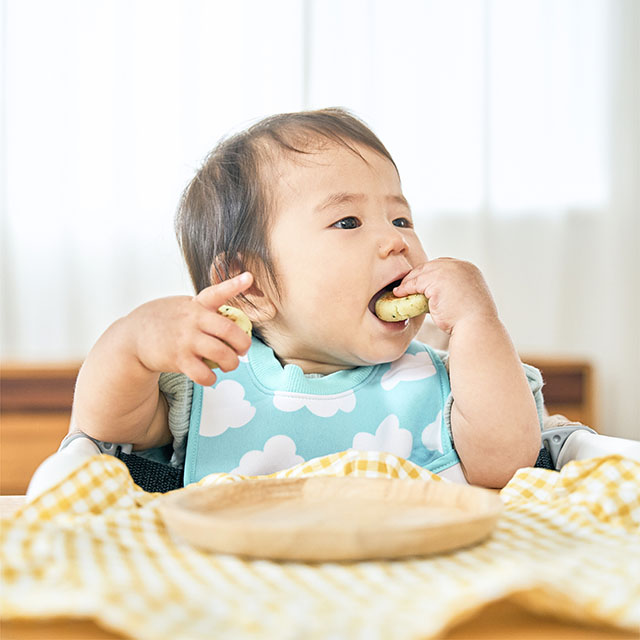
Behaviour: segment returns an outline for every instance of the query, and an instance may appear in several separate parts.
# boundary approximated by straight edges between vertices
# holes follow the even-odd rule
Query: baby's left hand
[[[437,327],[450,334],[454,327],[462,321],[473,319],[498,322],[498,312],[488,287],[480,270],[471,263],[451,258],[436,258],[414,268],[393,291],[395,296],[400,297],[415,293],[423,293],[429,300],[429,312]]]

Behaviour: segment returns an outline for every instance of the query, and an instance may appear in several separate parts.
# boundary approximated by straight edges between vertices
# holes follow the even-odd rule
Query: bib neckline
[[[248,354],[249,366],[258,383],[262,386],[272,391],[285,391],[318,395],[337,394],[350,391],[367,380],[381,365],[361,366],[350,369],[341,370],[318,378],[306,377],[301,367],[295,364],[288,364],[283,367],[270,347],[259,339],[254,337]]]

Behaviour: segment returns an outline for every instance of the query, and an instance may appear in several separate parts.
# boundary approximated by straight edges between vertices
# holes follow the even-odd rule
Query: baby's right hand
[[[130,324],[133,332],[133,348],[140,363],[149,370],[155,372],[181,372],[197,383],[207,387],[215,383],[216,376],[204,362],[203,357],[216,362],[222,371],[231,371],[239,365],[238,356],[246,354],[251,344],[251,338],[231,320],[218,313],[218,308],[251,286],[254,278],[248,271],[233,278],[203,289],[195,297],[179,296],[158,299],[142,305],[129,314],[124,320]]]

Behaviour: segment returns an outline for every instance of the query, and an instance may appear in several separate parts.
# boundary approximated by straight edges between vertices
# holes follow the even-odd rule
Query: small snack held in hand
[[[227,305],[223,305],[218,309],[218,313],[230,319],[234,322],[251,337],[252,333],[252,325],[250,320],[244,312],[234,307]],[[219,368],[218,364],[206,358],[203,358],[203,362],[212,369]]]
[[[429,312],[428,299],[422,294],[413,294],[403,297],[395,297],[392,291],[387,291],[379,297],[375,304],[375,312],[377,317],[383,321],[392,322],[398,322]]]

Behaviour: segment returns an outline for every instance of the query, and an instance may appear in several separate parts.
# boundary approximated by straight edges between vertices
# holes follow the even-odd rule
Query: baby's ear
[[[245,271],[250,271],[254,279],[252,285],[243,294],[228,301],[229,305],[241,309],[249,318],[254,325],[259,326],[273,319],[276,314],[276,308],[274,301],[272,287],[270,282],[265,286],[261,286],[260,281],[267,281],[262,272],[258,273],[249,269],[238,259],[232,262],[229,278],[234,277]],[[210,275],[211,284],[216,284],[222,281],[216,269],[216,263],[211,266]]]

